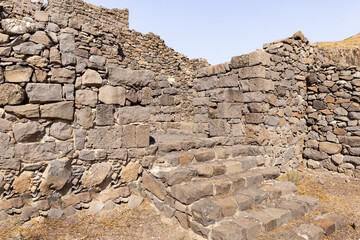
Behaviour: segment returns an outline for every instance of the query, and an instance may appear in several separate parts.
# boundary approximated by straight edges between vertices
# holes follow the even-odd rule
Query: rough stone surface
[[[39,103],[56,102],[61,101],[63,100],[62,93],[62,86],[59,84],[53,84],[33,83],[29,83],[26,87],[26,92],[30,103]]]
[[[40,124],[36,122],[30,122],[26,123],[23,123],[15,124],[13,128],[14,136],[16,141],[19,142],[33,142],[40,141],[44,135],[45,133],[44,127]]]
[[[10,66],[5,68],[5,81],[7,82],[14,83],[29,82],[33,73],[33,69],[29,67],[26,67],[18,65],[13,65],[15,66]]]
[[[102,82],[102,78],[101,78],[100,74],[93,70],[89,69],[88,68],[82,77],[82,84],[85,86],[101,86]]]
[[[110,66],[109,69],[109,81],[111,85],[116,86],[122,85],[133,86],[137,86],[144,87],[148,85],[151,81],[154,81],[154,74],[152,71],[146,70],[135,70],[125,69],[115,66]]]
[[[69,121],[73,120],[74,112],[74,104],[75,103],[66,101],[67,102],[62,102],[50,104],[42,105],[41,104],[40,109],[41,117],[44,118],[60,119],[65,120],[69,120]]]
[[[73,129],[71,125],[63,122],[57,122],[53,124],[52,123],[50,130],[50,135],[60,140],[67,140],[71,138],[73,133]]]
[[[50,161],[43,175],[43,179],[40,185],[40,189],[44,194],[48,194],[55,190],[60,190],[64,187],[66,183],[68,183],[71,178],[72,173],[71,170],[71,161],[67,160],[52,160],[54,161]]]
[[[22,87],[18,85],[5,83],[0,85],[0,106],[3,106],[8,104],[10,105],[14,105],[21,104],[25,99],[25,92],[23,88]]]
[[[92,188],[97,187],[105,181],[111,174],[111,167],[112,166],[107,163],[96,163],[91,166],[89,170],[85,172],[81,180],[84,186],[88,188]]]
[[[100,88],[99,91],[99,100],[104,103],[107,104],[117,104],[121,106],[123,106],[125,103],[125,88],[121,87],[115,87],[107,85],[105,86]]]

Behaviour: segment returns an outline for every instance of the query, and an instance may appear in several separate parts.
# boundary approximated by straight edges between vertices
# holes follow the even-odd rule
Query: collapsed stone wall
[[[360,153],[359,149],[360,143],[359,131],[360,109],[359,100],[360,73],[359,68],[355,66],[337,65],[328,65],[323,67],[318,71],[310,74],[307,79],[308,96],[307,123],[309,127],[306,139],[306,148],[304,151],[304,156],[307,160],[307,166],[314,169],[325,168],[331,171],[336,171],[360,178]]]

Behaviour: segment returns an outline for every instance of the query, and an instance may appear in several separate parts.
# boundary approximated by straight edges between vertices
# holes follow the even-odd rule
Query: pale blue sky
[[[176,1],[170,0],[85,0],[86,2],[110,8],[129,8],[130,14],[130,28],[143,33],[153,32],[165,40],[167,45],[191,58],[206,58],[212,65],[228,61],[234,56],[254,51],[265,43],[288,37],[300,29],[311,42],[341,40],[360,32],[360,0],[352,0],[270,0],[180,0]]]

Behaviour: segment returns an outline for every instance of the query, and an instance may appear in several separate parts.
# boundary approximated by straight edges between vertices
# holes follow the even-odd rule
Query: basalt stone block
[[[89,130],[88,135],[87,147],[89,148],[102,149],[106,149],[108,150],[121,148],[122,138],[122,127],[120,126],[114,126],[112,127],[101,127]]]
[[[14,83],[29,82],[31,78],[33,71],[33,69],[29,67],[26,67],[18,65],[12,65],[14,66],[9,66],[5,68],[5,81],[8,82]]]
[[[123,126],[123,131],[122,135],[123,141],[123,147],[126,148],[135,148],[136,146],[136,126],[134,125],[125,125],[127,126]]]
[[[14,105],[21,104],[25,99],[26,94],[25,93],[24,89],[20,86],[15,84],[4,83],[6,84],[0,84],[0,106],[8,105]]]
[[[251,53],[239,56],[233,57],[231,60],[231,68],[239,68],[247,66],[252,66],[259,65],[270,66],[271,61],[270,58],[270,53],[269,55],[266,51],[262,50],[259,49]]]
[[[317,110],[322,110],[327,108],[327,106],[324,102],[319,100],[315,100],[313,103],[313,108]]]
[[[149,174],[147,172],[143,172],[143,187],[156,196],[158,199],[163,200],[165,199],[166,194],[164,185],[157,179],[153,177]]]
[[[60,140],[67,140],[71,138],[73,133],[73,127],[69,124],[62,122],[55,122],[57,123],[53,123],[50,128],[50,136],[52,136]]]
[[[58,103],[48,104],[40,106],[41,117],[44,118],[60,119],[72,121],[73,120],[74,112],[74,103],[72,102],[60,102]]]
[[[346,157],[345,155],[343,161],[346,163],[350,163],[356,166],[359,166],[360,164],[360,157],[350,156],[347,155]]]
[[[114,105],[100,104],[96,106],[96,125],[101,126],[107,126],[114,125]]]
[[[15,124],[13,127],[13,131],[15,139],[18,142],[33,142],[40,141],[44,135],[45,134],[45,130],[43,126],[37,122],[26,122],[28,123],[23,123]]]
[[[102,82],[102,79],[99,73],[93,70],[89,69],[88,68],[82,77],[82,85],[87,86],[101,86]]]
[[[272,80],[268,80],[263,78],[256,78],[252,79],[249,79],[248,81],[249,85],[249,89],[251,92],[260,91],[274,91],[274,83]]]
[[[213,195],[213,187],[212,183],[206,182],[192,182],[194,183],[183,185],[176,185],[171,187],[171,193],[174,198],[178,200],[184,204],[188,205],[204,197],[211,196]]]
[[[258,78],[266,78],[266,71],[265,67],[259,65],[257,66],[248,67],[240,68],[239,71],[239,76],[241,79]]]
[[[75,71],[64,68],[52,68],[52,73],[51,82],[58,83],[66,83],[71,84],[75,82]]]
[[[150,125],[138,125],[136,128],[136,145],[138,148],[147,147],[150,145]]]
[[[212,233],[212,239],[215,240],[221,240],[225,239],[232,240],[244,239],[245,235],[244,229],[242,228],[238,225],[233,222],[227,221],[220,223],[219,225],[213,228]]]
[[[246,123],[251,124],[259,124],[264,122],[265,121],[265,117],[263,113],[249,113],[245,115],[245,119]]]
[[[14,170],[19,171],[21,166],[21,161],[23,161],[19,158],[11,158],[7,159],[1,156],[0,159],[0,169],[9,170]],[[1,148],[0,150],[1,152]]]
[[[117,108],[115,113],[115,117],[117,121],[119,124],[123,125],[131,123],[139,122],[143,123],[149,121],[150,117],[150,109],[149,107],[131,106],[132,107],[127,107]]]
[[[220,118],[241,118],[242,113],[242,109],[243,105],[242,104],[232,103],[219,103],[218,106],[218,110],[217,117]]]
[[[71,169],[71,161],[69,160],[54,160],[49,162],[49,164],[45,170],[43,174],[43,179],[40,185],[40,189],[43,194],[48,194],[55,190],[61,190],[71,179],[72,172]]]
[[[147,86],[150,82],[154,81],[155,77],[154,72],[153,72],[149,70],[136,70],[124,69],[120,67],[115,65],[111,65],[110,67],[109,65],[109,83],[114,86],[122,85],[133,86],[143,87]]]
[[[75,100],[75,104],[77,104],[85,106],[95,107],[97,104],[98,98],[97,93],[91,90],[78,90],[76,91]]]
[[[227,87],[238,87],[239,85],[239,80],[237,75],[234,74],[232,75],[220,77],[218,81],[216,81],[216,87],[224,88]]]
[[[28,83],[26,87],[26,92],[30,103],[41,103],[54,102],[61,101],[63,100],[62,95],[62,86],[59,84],[55,84],[35,83]]]
[[[50,39],[44,31],[37,31],[37,32],[33,34],[30,38],[30,41],[35,42],[33,43],[41,44],[49,48],[50,47],[53,45],[52,41]]]
[[[214,77],[209,77],[197,79],[194,80],[194,87],[197,91],[201,91],[213,89],[215,87],[215,83],[218,79],[217,77],[213,76]]]
[[[306,148],[303,154],[305,158],[312,159],[318,161],[325,160],[323,159],[328,159],[329,157],[329,155],[323,152],[318,151],[314,149],[308,148]]]
[[[81,180],[84,186],[88,188],[92,188],[97,187],[101,184],[108,178],[110,177],[112,172],[112,168],[110,164],[104,162],[102,163],[95,163],[95,164],[91,166],[89,170],[84,172],[84,173]]]
[[[191,211],[195,221],[200,223],[204,226],[208,226],[215,223],[217,221],[221,219],[222,215],[222,209],[219,205],[215,204],[209,200],[203,200],[205,201],[200,201],[196,203],[191,207]]]
[[[61,34],[60,35],[60,51],[64,53],[66,52],[70,53],[74,53],[75,51],[75,38],[74,34],[67,33],[63,33]]]
[[[83,107],[85,108],[78,109],[76,110],[75,115],[75,119],[76,123],[83,127],[84,128],[89,129],[87,128],[91,128],[94,126],[93,117],[94,119],[92,111],[90,107]]]
[[[360,145],[360,137],[356,136],[338,136],[339,142],[343,144],[348,145],[352,147],[359,147]]]
[[[121,87],[115,87],[108,85],[105,86],[100,88],[99,93],[99,100],[104,103],[107,104],[117,104],[123,106],[125,105],[125,95],[126,91],[125,88]]]
[[[48,63],[49,62],[47,58],[42,57],[38,56],[32,56],[28,58],[27,57],[26,62],[33,66],[40,68],[44,68],[47,67]]]
[[[215,119],[210,122],[209,128],[210,136],[224,136],[230,133],[230,124],[225,120],[219,119]]]
[[[38,55],[40,54],[43,49],[44,51],[45,46],[42,44],[38,44],[31,42],[24,42],[26,43],[22,43],[14,47],[13,48],[16,54],[25,55]]]
[[[332,154],[331,155],[340,153],[342,149],[342,145],[341,144],[337,144],[328,142],[320,142],[319,146],[319,150],[328,154]]]

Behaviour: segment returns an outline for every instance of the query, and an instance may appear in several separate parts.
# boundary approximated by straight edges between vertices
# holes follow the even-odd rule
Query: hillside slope
[[[346,63],[350,65],[353,65],[360,66],[360,34],[358,34],[341,41],[331,42],[323,42],[315,43],[316,46],[318,46],[323,55],[329,59],[331,63]]]

